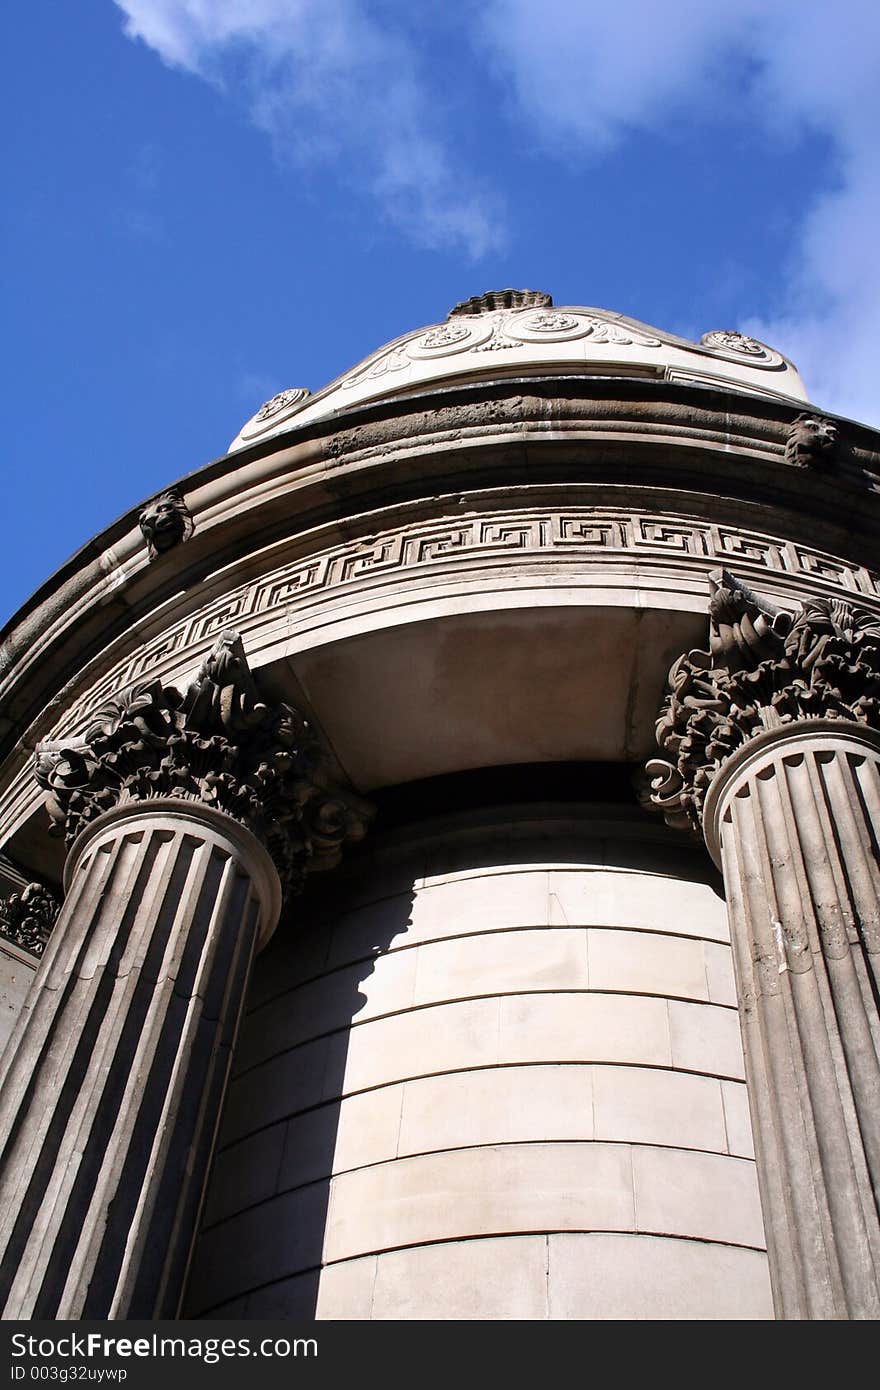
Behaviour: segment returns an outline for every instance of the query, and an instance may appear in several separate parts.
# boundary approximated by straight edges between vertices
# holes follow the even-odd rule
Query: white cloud
[[[785,8],[788,21],[768,57],[759,94],[767,108],[829,134],[837,150],[839,187],[817,201],[806,222],[788,270],[781,310],[746,324],[746,329],[775,342],[798,366],[815,402],[838,413],[880,425],[880,280],[877,230],[880,225],[880,160],[876,141],[880,118],[880,9],[869,0],[847,0],[833,7],[820,0]]]
[[[502,80],[494,91],[513,93],[509,113],[520,126],[516,133],[565,160],[572,150],[598,159],[622,141],[675,120],[713,123],[720,143],[724,125],[743,112],[773,139],[817,131],[829,141],[839,185],[814,202],[762,303],[743,304],[741,327],[778,347],[797,363],[815,402],[830,410],[880,422],[880,281],[876,272],[880,176],[875,144],[880,118],[880,5],[870,0],[710,0],[616,0],[612,5],[589,0],[470,0],[448,17],[477,60]],[[126,16],[126,31],[151,46],[166,61],[245,96],[252,118],[270,134],[285,157],[324,162],[374,197],[380,209],[422,245],[462,248],[474,257],[499,248],[505,235],[497,204],[469,175],[467,149],[454,147],[443,131],[427,56],[405,36],[404,20],[418,26],[418,9],[395,0],[132,0],[114,0]]]
[[[127,36],[144,41],[166,62],[244,96],[252,119],[272,136],[281,157],[335,164],[340,177],[375,198],[384,214],[422,245],[462,249],[474,259],[500,246],[505,238],[500,201],[475,186],[429,116],[433,102],[419,70],[419,56],[401,34],[371,15],[364,0],[114,0],[125,15]]]
[[[817,405],[880,424],[880,279],[877,272],[877,228],[880,223],[880,169],[876,145],[880,116],[880,7],[872,0],[773,0],[739,0],[734,4],[697,0],[618,0],[611,5],[572,0],[490,0],[483,17],[483,34],[498,65],[509,78],[532,135],[550,148],[602,152],[634,132],[680,118],[713,122],[739,103],[774,136],[809,129],[829,137],[837,164],[838,188],[817,201],[803,224],[768,309],[736,325],[772,343],[796,362]]]
[[[683,113],[698,103],[709,110],[719,101],[717,82],[730,73],[733,53],[747,48],[749,32],[764,0],[740,0],[734,5],[703,0],[621,0],[605,5],[582,0],[489,0],[483,16],[483,31],[501,64],[511,74],[519,103],[539,124],[538,132],[548,144],[575,139],[593,150],[606,148],[631,130]]]

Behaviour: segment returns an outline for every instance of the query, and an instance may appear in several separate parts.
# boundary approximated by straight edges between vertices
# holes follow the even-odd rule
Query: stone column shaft
[[[291,707],[262,702],[237,632],[222,633],[185,694],[157,683],[118,695],[96,712],[83,740],[38,748],[34,775],[47,792],[50,821],[71,847],[64,877],[70,890],[9,1050],[9,1069],[0,1094],[0,1298],[7,1318],[173,1318],[179,1306],[253,953],[273,933],[283,895],[298,892],[306,872],[336,864],[343,842],[363,835],[371,809],[332,783],[309,723]]]
[[[880,1314],[880,1021],[877,1008],[880,935],[880,868],[873,826],[880,827],[880,739],[861,728],[819,721],[756,738],[744,757],[732,760],[710,793],[705,813],[717,825],[740,993],[743,1032],[775,1289],[781,1316],[799,1318],[877,1318]]]
[[[10,1060],[2,1091],[4,1167],[0,1191],[0,1251],[4,1317],[58,1319],[175,1316],[186,1269],[251,962],[260,929],[271,931],[281,902],[277,874],[267,853],[249,831],[217,812],[167,801],[131,805],[103,816],[81,836],[70,857],[69,892],[8,1055]]]
[[[754,593],[725,570],[711,574],[709,649],[687,652],[674,664],[656,730],[658,743],[669,759],[650,763],[652,801],[672,824],[701,832],[724,875],[774,1296],[780,1318],[880,1319],[880,771],[880,616],[847,598],[813,598],[791,615]]]
[[[651,800],[673,825],[700,830],[724,876],[774,1297],[779,1318],[880,1318],[880,615],[846,597],[808,599],[794,615],[783,611],[724,571],[715,571],[709,578],[709,650],[687,652],[674,663],[655,734],[669,759],[651,763]]]

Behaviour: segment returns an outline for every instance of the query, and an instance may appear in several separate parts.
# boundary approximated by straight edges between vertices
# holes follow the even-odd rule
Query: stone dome
[[[384,345],[315,393],[303,387],[288,388],[266,401],[246,423],[229,447],[232,452],[297,426],[333,416],[363,403],[412,394],[430,385],[460,384],[479,379],[525,376],[536,372],[588,376],[621,376],[712,386],[784,401],[806,402],[806,391],[793,364],[769,346],[733,330],[712,330],[695,343],[615,312],[587,306],[554,306],[551,296],[543,292],[509,289],[488,292],[456,304],[441,323],[419,327]]]

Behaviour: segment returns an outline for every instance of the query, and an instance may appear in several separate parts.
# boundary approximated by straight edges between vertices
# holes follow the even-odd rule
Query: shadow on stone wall
[[[679,881],[695,879],[721,889],[705,853],[635,807],[631,787],[620,768],[617,796],[586,804],[561,799],[559,770],[548,785],[535,769],[527,769],[531,798],[525,800],[520,786],[475,786],[472,778],[464,779],[467,809],[447,805],[430,789],[443,814],[421,820],[416,788],[397,811],[390,796],[373,834],[334,873],[315,877],[255,966],[185,1305],[185,1316],[308,1319],[315,1316],[330,1197],[351,1031],[367,1005],[368,982],[384,953],[407,942],[418,885],[429,877],[477,871],[488,866],[543,863],[642,869]],[[521,792],[517,802],[479,804],[479,792]],[[585,778],[572,778],[572,793],[582,790]]]
[[[339,882],[316,877],[255,965],[206,1200],[201,1231],[194,1253],[182,1316],[314,1319],[351,1027],[368,1002],[361,986],[374,972],[374,962],[407,932],[412,911],[414,872],[397,872],[384,897],[359,905],[357,930],[346,929],[345,963],[334,967],[334,925],[344,906],[351,910],[351,880],[361,878],[356,862]]]

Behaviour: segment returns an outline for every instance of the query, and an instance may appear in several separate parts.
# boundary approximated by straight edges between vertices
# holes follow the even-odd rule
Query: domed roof
[[[796,368],[775,349],[733,330],[713,330],[694,343],[620,314],[585,306],[554,306],[550,295],[533,290],[490,291],[454,305],[443,322],[414,329],[380,348],[314,394],[304,387],[288,388],[270,399],[248,420],[229,447],[235,451],[296,426],[335,415],[371,401],[414,394],[432,385],[456,385],[478,380],[558,372],[565,375],[639,377],[690,384],[705,384],[800,404],[808,399]]]

